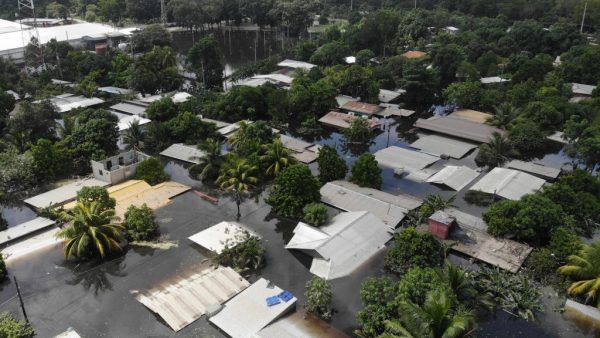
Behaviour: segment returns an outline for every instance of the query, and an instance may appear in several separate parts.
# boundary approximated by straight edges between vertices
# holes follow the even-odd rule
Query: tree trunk
[[[240,210],[241,198],[240,193],[236,191],[235,198],[236,196],[237,213],[237,217],[236,219],[238,222],[241,216]]]

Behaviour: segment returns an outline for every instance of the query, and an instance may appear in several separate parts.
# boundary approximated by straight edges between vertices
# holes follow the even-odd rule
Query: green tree
[[[222,168],[220,175],[216,181],[224,191],[233,193],[237,208],[237,219],[241,218],[240,207],[243,196],[253,187],[258,183],[258,179],[255,175],[257,168],[243,159],[239,159],[229,167]]]
[[[508,133],[508,139],[513,148],[522,156],[538,152],[538,151],[543,150],[545,143],[544,133],[540,130],[539,125],[534,122],[527,119],[520,120],[511,127]]]
[[[400,320],[385,321],[386,330],[384,334],[379,336],[388,338],[395,337],[421,337],[444,338],[455,338],[467,336],[472,328],[475,324],[475,317],[472,311],[460,305],[456,305],[452,297],[445,292],[441,291],[434,291],[427,294],[427,299],[423,305],[418,305],[408,302],[404,302],[400,303]]]
[[[197,159],[198,163],[190,168],[190,173],[197,173],[196,176],[203,181],[209,179],[216,179],[223,162],[221,151],[222,145],[221,141],[213,138],[210,138],[198,145],[198,149],[202,151],[204,155]]]
[[[508,161],[510,157],[514,155],[514,151],[510,142],[505,136],[497,132],[495,132],[489,142],[479,146],[479,151],[475,159],[476,164],[479,166],[488,166],[490,169],[501,165]]]
[[[324,66],[331,66],[343,63],[345,57],[350,55],[350,51],[348,47],[344,44],[338,41],[334,41],[325,44],[318,48],[312,55],[309,62]]]
[[[10,313],[5,312],[0,314],[0,336],[10,338],[32,338],[35,336],[35,332],[33,328],[30,324],[25,321],[19,321],[14,318]]]
[[[336,149],[328,145],[324,145],[319,151],[319,154],[317,159],[319,174],[319,179],[322,184],[332,181],[344,179],[348,171],[348,168],[345,162],[338,154]]]
[[[99,14],[106,20],[111,21],[114,23],[119,23],[125,11],[125,2],[122,0],[99,0],[98,5],[99,10]]]
[[[0,91],[0,129],[4,129],[9,118],[9,114],[15,107],[15,98],[10,94]]]
[[[146,114],[148,118],[154,121],[159,121],[163,122],[171,119],[176,116],[178,112],[178,108],[176,104],[172,100],[170,97],[165,96],[151,103],[146,110]]]
[[[344,135],[349,142],[356,143],[366,143],[370,140],[373,135],[373,131],[371,129],[367,120],[363,118],[357,118],[352,121],[349,128],[344,130]]]
[[[281,171],[290,166],[296,163],[295,159],[287,148],[285,148],[280,139],[276,138],[273,142],[269,144],[265,144],[261,145],[262,155],[260,156],[260,160],[265,167],[266,165],[266,174],[270,176],[277,176]]]
[[[153,210],[144,203],[140,208],[133,205],[129,206],[124,216],[123,226],[125,229],[128,239],[134,241],[141,241],[150,239],[157,235],[159,230],[159,225],[155,217]]]
[[[235,235],[234,239],[226,241],[224,246],[225,246],[221,253],[217,255],[216,260],[218,264],[232,267],[239,272],[256,271],[265,265],[265,250],[262,246],[258,237],[254,236],[247,232],[243,232]]]
[[[209,89],[222,89],[223,85],[223,78],[224,66],[222,61],[223,57],[217,41],[211,37],[204,37],[192,46],[188,53],[188,61],[190,62],[192,70],[195,72],[198,82],[202,83],[202,87]]]
[[[354,165],[351,170],[352,174],[349,180],[354,183],[358,185],[363,187],[367,187],[376,189],[380,189],[382,182],[381,170],[378,165],[378,163],[373,154],[369,153],[364,153],[366,154],[361,155]]]
[[[357,314],[357,319],[361,326],[358,336],[371,337],[376,337],[385,330],[384,321],[396,317],[398,312],[398,303],[396,300],[397,292],[397,284],[388,277],[381,277],[379,278],[371,277],[361,284],[360,295],[363,308]]]
[[[328,218],[327,207],[320,203],[314,203],[307,204],[303,209],[304,219],[308,224],[318,227],[326,223]]]
[[[159,158],[151,157],[144,160],[137,165],[136,171],[135,178],[139,180],[143,180],[151,185],[155,185],[169,180],[169,176],[164,170],[164,168]]]
[[[38,139],[43,138],[51,140],[56,138],[56,124],[55,119],[59,118],[55,107],[48,100],[38,104],[25,101],[20,104],[19,109],[8,121],[6,131],[6,138],[12,143],[22,152],[26,150],[30,144],[36,143]]]
[[[209,138],[217,137],[216,130],[216,125],[202,121],[198,116],[193,113],[185,111],[178,114],[163,125],[167,128],[169,139],[173,142],[177,142],[189,144],[197,144]]]
[[[94,203],[96,203],[99,210],[102,211],[114,209],[116,205],[116,200],[110,196],[106,188],[98,186],[93,186],[89,187],[87,186],[81,188],[77,193],[76,199],[79,203],[87,205]]]
[[[143,93],[149,93],[154,94],[158,92],[166,92],[174,90],[178,88],[182,82],[177,70],[177,56],[171,47],[164,47],[154,46],[151,51],[136,59],[132,66],[128,83],[130,87]]]
[[[455,44],[447,44],[435,49],[432,56],[432,60],[433,66],[439,70],[442,84],[448,84],[454,81],[458,67],[465,58],[465,56],[463,48]]]
[[[508,127],[513,120],[521,114],[521,109],[507,102],[504,102],[499,105],[494,105],[494,115],[486,122],[491,125],[504,129]]]
[[[7,149],[0,153],[0,198],[7,199],[13,195],[22,193],[31,188],[35,187],[36,183],[36,177],[34,173],[33,159],[29,156],[20,154],[15,147],[8,147]]]
[[[111,223],[115,218],[115,213],[113,209],[104,210],[101,205],[95,202],[88,204],[78,202],[75,207],[71,212],[64,212],[62,216],[70,225],[62,229],[57,233],[57,237],[61,238],[65,240],[64,249],[64,254],[67,259],[71,258],[84,259],[103,258],[110,253],[122,250],[120,243],[124,240],[122,234],[124,227],[119,224]]]
[[[592,304],[597,307],[600,307],[599,297],[600,291],[600,240],[588,245],[584,245],[576,255],[572,255],[568,257],[568,263],[558,269],[559,273],[569,277],[574,281],[567,290],[570,296],[581,296],[587,304]]]
[[[416,266],[421,267],[438,267],[443,263],[444,257],[444,247],[429,233],[418,233],[414,228],[410,227],[395,236],[394,246],[388,252],[385,258],[385,265],[387,269],[398,274],[403,274],[409,269]]]
[[[58,142],[53,144],[52,141],[45,139],[39,139],[36,144],[32,145],[30,150],[33,161],[33,170],[37,178],[41,181],[49,181],[55,178],[60,177],[68,173],[69,171],[70,154],[64,143]]]
[[[307,312],[314,314],[319,317],[326,320],[330,320],[333,314],[332,302],[333,298],[332,286],[324,279],[316,276],[306,283],[306,290],[305,294],[306,302],[304,306]]]
[[[443,92],[443,95],[447,101],[464,108],[479,109],[483,109],[482,100],[484,94],[484,90],[478,79],[476,81],[458,82],[450,84]]]
[[[139,119],[129,122],[128,127],[123,136],[123,141],[127,146],[125,148],[129,150],[134,149],[140,149],[144,146],[145,134],[144,128],[140,124]]]
[[[135,33],[132,37],[132,46],[135,52],[146,52],[150,51],[155,47],[170,47],[172,39],[171,35],[162,25],[158,24],[153,24],[147,26],[142,30]]]
[[[319,190],[320,184],[312,174],[307,166],[301,164],[297,164],[289,167],[284,170],[276,177],[273,189],[267,201],[273,208],[274,212],[280,215],[288,217],[301,217],[303,208],[310,203],[318,202],[321,196]]]

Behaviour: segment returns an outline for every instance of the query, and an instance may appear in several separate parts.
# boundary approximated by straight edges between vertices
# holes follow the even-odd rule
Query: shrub
[[[4,260],[4,256],[0,251],[0,280],[3,280],[7,278],[8,274],[7,267],[6,269],[6,264]]]
[[[376,189],[380,189],[382,183],[381,170],[378,166],[378,162],[376,160],[374,155],[370,153],[366,153],[361,155],[352,168],[352,176],[350,177],[350,181],[360,186],[364,187],[368,187]]]
[[[327,207],[320,203],[312,203],[307,205],[303,208],[304,216],[304,220],[309,224],[317,227],[322,225],[326,223],[328,217],[327,212]]]
[[[31,325],[24,321],[19,321],[14,318],[10,313],[2,313],[0,316],[0,337],[15,338],[32,338],[36,335]]]
[[[303,305],[306,311],[326,320],[330,320],[333,314],[332,301],[333,294],[331,286],[326,280],[315,276],[311,280],[307,282],[305,296],[307,302]]]
[[[443,263],[444,257],[444,247],[429,233],[418,233],[414,227],[410,227],[395,236],[394,244],[385,257],[385,265],[387,269],[398,274],[403,274],[409,269],[413,267],[438,267]]]
[[[221,253],[215,258],[218,264],[232,267],[239,272],[255,271],[263,267],[265,263],[265,249],[261,246],[259,238],[248,233],[248,231],[235,236],[235,240],[225,243],[225,247]]]
[[[145,204],[140,207],[137,207],[133,205],[129,206],[125,214],[125,217],[123,225],[126,230],[127,236],[129,240],[138,241],[147,240],[153,237],[158,233],[159,225],[155,218],[154,211]]]
[[[312,174],[307,166],[299,164],[288,167],[275,178],[275,185],[271,193],[266,202],[273,206],[273,211],[280,215],[288,217],[301,217],[303,209],[306,205],[320,200],[320,191],[319,193],[320,184]]]
[[[164,170],[163,166],[159,159],[155,157],[152,157],[145,160],[140,163],[137,168],[135,178],[146,181],[149,185],[155,185],[169,180],[169,177]]]
[[[0,213],[0,231],[5,230],[8,228],[8,223]]]
[[[90,187],[84,187],[77,192],[77,201],[84,204],[89,205],[94,202],[99,203],[101,210],[107,210],[114,209],[116,204],[115,199],[110,197],[106,188],[97,186]]]
[[[330,146],[326,145],[320,149],[319,154],[317,160],[319,172],[319,179],[322,184],[332,181],[337,180],[344,179],[348,170],[348,168],[345,162],[338,154],[336,149]]]

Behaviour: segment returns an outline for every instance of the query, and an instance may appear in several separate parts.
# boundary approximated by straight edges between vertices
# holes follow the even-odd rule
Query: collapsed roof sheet
[[[399,168],[415,171],[423,169],[429,166],[439,160],[439,158],[428,154],[395,146],[391,146],[380,150],[375,153],[375,157],[379,164],[380,165],[396,169]]]
[[[227,245],[234,246],[244,239],[246,233],[253,236],[258,236],[252,232],[251,232],[243,225],[237,222],[231,222],[223,221],[189,237],[190,240],[209,250],[219,254],[224,250]]]
[[[461,190],[467,185],[475,179],[479,174],[478,172],[465,166],[446,166],[440,171],[427,179],[427,182],[432,183],[445,185],[457,191]]]
[[[440,116],[427,119],[418,119],[414,125],[415,127],[468,140],[484,143],[488,142],[495,131],[501,134],[504,132],[497,128],[485,124],[474,122],[460,118],[450,116],[438,117]]]
[[[347,276],[385,246],[392,237],[391,230],[373,214],[364,211],[347,212],[336,215],[329,224],[311,232],[307,228],[311,226],[300,222],[293,232],[302,238],[293,237],[285,248],[302,250],[314,256],[310,271],[319,277],[329,280]]]
[[[435,134],[421,137],[410,146],[421,150],[421,152],[437,156],[447,155],[453,158],[459,159],[465,156],[468,152],[477,147],[478,145],[467,142]]]
[[[500,196],[507,199],[518,200],[524,195],[537,192],[544,184],[545,180],[539,178],[529,174],[516,170],[496,167],[479,181],[469,189],[472,190],[479,191]]]
[[[519,170],[524,172],[529,173],[542,178],[552,180],[556,179],[560,175],[561,171],[560,169],[549,167],[538,163],[526,162],[518,160],[511,160],[506,166],[507,168]]]
[[[176,143],[161,152],[160,155],[182,161],[190,163],[199,163],[199,158],[203,157],[206,153],[194,146],[186,145],[182,143]]]
[[[174,331],[178,331],[190,324],[206,313],[209,309],[221,304],[249,286],[249,283],[231,268],[219,266],[215,269],[209,268],[203,270],[190,276],[183,277],[172,283],[165,283],[136,295],[136,299],[161,317]]]
[[[222,310],[208,320],[233,338],[251,338],[262,329],[273,322],[294,307],[297,300],[296,296],[287,301],[282,300],[277,304],[268,307],[266,300],[267,298],[281,294],[283,290],[262,277],[225,304]]]
[[[345,181],[334,181],[326,184],[320,189],[321,197],[322,202],[342,210],[349,211],[369,211],[383,221],[389,228],[395,228],[410,210],[418,208],[424,201],[406,194],[394,195],[375,189],[360,187],[352,183]]]

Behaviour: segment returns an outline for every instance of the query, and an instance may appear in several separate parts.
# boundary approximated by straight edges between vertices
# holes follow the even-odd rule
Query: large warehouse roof
[[[485,124],[474,122],[465,119],[449,116],[443,117],[435,117],[428,119],[419,119],[415,122],[414,126],[419,128],[468,140],[484,143],[488,142],[495,132],[502,133],[502,130]]]
[[[456,139],[434,134],[421,137],[410,146],[421,150],[421,152],[437,156],[447,155],[453,158],[459,159],[465,156],[468,152],[477,147],[477,145]]]
[[[316,228],[301,222],[297,226],[294,230],[294,235],[285,248],[302,250],[314,256],[310,271],[319,277],[329,280],[347,276],[385,246],[392,237],[389,227],[372,214],[365,211],[341,213],[335,216],[329,224],[320,228]]]
[[[404,194],[394,195],[375,189],[360,187],[352,183],[345,181],[335,181],[325,184],[320,190],[322,202],[345,211],[369,211],[384,222],[389,228],[395,228],[408,212],[417,208],[423,203],[420,199]]]
[[[516,170],[496,167],[498,168],[495,168],[474,185],[470,189],[500,196],[507,199],[518,200],[524,195],[537,192],[544,184],[545,180],[539,178],[529,174]]]

